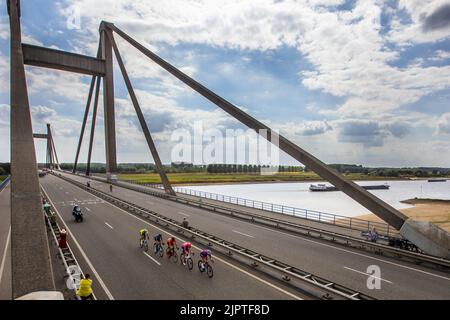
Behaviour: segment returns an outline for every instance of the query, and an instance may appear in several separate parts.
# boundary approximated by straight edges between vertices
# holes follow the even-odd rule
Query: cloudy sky
[[[228,100],[275,129],[324,161],[330,163],[355,163],[371,166],[450,166],[450,2],[442,0],[399,0],[395,1],[359,0],[238,1],[168,0],[80,0],[76,1],[22,0],[22,26],[23,42],[91,55],[96,55],[98,43],[98,29],[101,19],[112,22],[162,57]],[[171,134],[177,129],[191,130],[195,121],[203,121],[205,128],[233,129],[243,128],[222,111],[169,75],[123,41],[115,37],[164,163],[169,162],[172,148]],[[44,132],[46,122],[51,123],[60,162],[73,162],[91,77],[26,66],[34,132]],[[119,162],[147,162],[151,159],[118,68],[115,63],[117,144]],[[0,161],[9,161],[9,24],[5,1],[0,1]],[[103,114],[100,110],[93,155],[93,161],[104,161]],[[36,140],[38,160],[45,161],[44,143]],[[289,157],[282,155],[283,164],[295,164]],[[87,145],[83,147],[81,161],[85,161]]]

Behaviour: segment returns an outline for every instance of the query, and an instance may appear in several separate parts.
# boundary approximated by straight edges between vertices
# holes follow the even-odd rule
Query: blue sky
[[[69,0],[55,1],[22,1],[22,41],[95,56],[98,43],[98,27],[101,20],[111,21],[155,52],[228,100],[275,129],[324,161],[331,163],[355,163],[373,166],[450,166],[450,21],[444,20],[450,10],[448,1],[313,0],[285,1],[143,1]],[[243,128],[223,112],[157,67],[122,40],[116,38],[140,102],[164,162],[170,162],[174,143],[170,135],[177,129],[192,130],[194,121],[202,121],[205,128]],[[47,122],[52,123],[59,159],[64,162],[72,162],[74,156],[89,86],[90,77],[27,66],[27,78],[35,132],[43,131]],[[118,158],[120,162],[147,162],[151,159],[116,63],[115,68],[117,139]],[[5,1],[0,3],[0,161],[9,161],[9,29]],[[104,161],[103,125],[100,117],[96,133],[93,161]],[[45,161],[44,142],[36,141],[38,160]],[[287,155],[281,155],[282,164],[296,164]],[[84,144],[81,161],[85,160],[86,148]]]

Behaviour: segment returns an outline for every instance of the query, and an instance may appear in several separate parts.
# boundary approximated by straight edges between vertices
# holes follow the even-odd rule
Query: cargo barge
[[[324,184],[316,184],[318,185],[311,184],[309,188],[310,191],[320,192],[321,191],[339,191],[339,189],[334,186],[327,186]],[[360,186],[366,190],[386,190],[390,188],[391,187],[387,184],[381,184],[383,185],[378,185],[362,186]]]

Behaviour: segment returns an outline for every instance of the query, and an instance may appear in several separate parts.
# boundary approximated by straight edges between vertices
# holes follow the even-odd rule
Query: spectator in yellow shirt
[[[80,286],[77,292],[77,295],[83,300],[93,300],[92,281],[89,274],[85,274],[84,279],[83,278],[80,282]]]

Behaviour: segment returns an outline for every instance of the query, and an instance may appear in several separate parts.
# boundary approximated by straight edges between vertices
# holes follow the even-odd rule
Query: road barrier
[[[139,216],[185,236],[190,236],[191,239],[208,246],[240,262],[251,266],[259,272],[263,272],[309,294],[322,299],[376,300],[365,294],[338,284],[295,267],[280,261],[256,252],[192,227],[186,228],[182,227],[181,223],[148,209],[118,198],[82,183],[60,175],[60,178],[105,200],[135,215]]]
[[[60,248],[58,239],[61,233],[61,229],[56,221],[51,221],[50,217],[52,215],[56,216],[55,211],[49,200],[48,196],[43,188],[41,188],[41,192],[43,197],[50,206],[50,211],[51,215],[49,216],[44,210],[45,219],[47,224],[47,228],[51,233],[54,244],[58,249],[58,256],[61,260],[65,269],[66,274],[68,287],[73,293],[73,298],[77,300],[81,300],[79,296],[78,297],[76,293],[79,286],[74,275],[78,274],[84,277],[84,275],[80,266],[68,243],[66,248]],[[96,300],[94,293],[93,295],[94,300]]]
[[[9,175],[7,178],[0,183],[0,192],[7,186],[10,181],[11,176]]]

